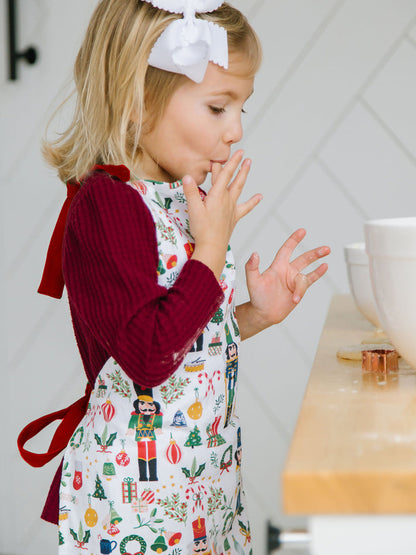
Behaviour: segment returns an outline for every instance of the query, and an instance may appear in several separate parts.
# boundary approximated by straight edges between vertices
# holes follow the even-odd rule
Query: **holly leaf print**
[[[109,437],[106,444],[107,446],[108,447],[113,445],[113,443],[117,436],[117,432],[113,433],[109,436]]]
[[[205,468],[206,464],[207,463],[203,463],[202,466],[201,464],[195,474],[195,477],[199,477],[201,475]]]
[[[85,533],[85,534],[82,541],[84,542],[82,543],[88,543],[91,535],[91,530],[87,530]]]
[[[188,479],[191,475],[190,471],[188,469],[184,467],[181,468],[183,469],[181,469],[184,474]]]
[[[78,537],[76,533],[73,529],[70,529],[70,533],[74,540],[77,541],[78,541]]]
[[[102,442],[100,436],[99,437],[97,433],[95,433],[94,436],[97,443],[97,444],[101,446],[102,444]]]

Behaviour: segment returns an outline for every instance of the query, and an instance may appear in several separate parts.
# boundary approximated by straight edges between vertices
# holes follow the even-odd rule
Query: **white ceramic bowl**
[[[372,288],[370,277],[368,256],[365,249],[365,243],[354,243],[344,246],[344,254],[347,267],[348,278],[351,291],[357,307],[366,319],[379,329],[381,326],[378,318],[376,304]]]
[[[366,249],[369,257],[370,274],[379,316],[382,327],[398,351],[412,366],[416,369],[416,217],[410,217],[367,221],[364,226],[365,230]]]

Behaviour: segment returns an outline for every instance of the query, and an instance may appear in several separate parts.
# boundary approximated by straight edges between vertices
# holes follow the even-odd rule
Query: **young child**
[[[294,249],[306,234],[299,229],[286,241],[267,270],[260,274],[258,254],[253,254],[245,267],[250,301],[235,308],[234,281],[235,265],[228,243],[236,223],[260,202],[260,193],[239,205],[238,201],[251,165],[240,150],[231,155],[231,147],[242,138],[241,114],[245,102],[252,93],[254,77],[260,63],[261,48],[253,30],[239,11],[220,0],[99,0],[75,65],[77,104],[73,122],[55,143],[44,144],[45,157],[68,185],[68,198],[52,238],[40,291],[60,298],[66,284],[75,334],[89,384],[85,397],[69,408],[29,426],[18,439],[21,452],[31,464],[40,465],[64,448],[64,457],[49,494],[42,518],[59,524],[59,554],[158,553],[167,551],[170,555],[248,553],[253,552],[241,478],[241,429],[235,411],[239,342],[282,320],[296,306],[309,286],[326,272],[326,263],[304,275],[300,272],[330,252],[328,246],[314,249],[290,261]],[[46,455],[30,455],[22,446],[29,436],[55,417],[64,419]],[[212,186],[207,194],[198,189],[210,172]]]

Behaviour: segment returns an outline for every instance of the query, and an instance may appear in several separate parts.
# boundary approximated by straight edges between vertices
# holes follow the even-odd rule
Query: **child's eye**
[[[211,105],[210,104],[209,109],[210,109],[212,113],[216,114],[220,114],[225,112],[225,108]]]

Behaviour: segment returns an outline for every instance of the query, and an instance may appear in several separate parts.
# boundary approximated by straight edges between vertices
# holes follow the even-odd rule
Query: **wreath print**
[[[80,446],[83,440],[84,434],[84,429],[81,425],[74,433],[70,440],[70,446],[74,449],[78,449]],[[76,442],[76,438],[78,434],[80,435],[79,442]]]
[[[141,537],[137,535],[131,535],[126,537],[121,541],[120,546],[120,552],[121,554],[125,554],[127,553],[126,548],[127,543],[131,541],[137,541],[139,542],[142,550],[135,555],[144,555],[147,546],[145,540]]]

